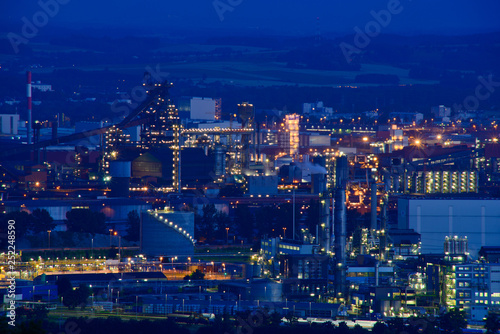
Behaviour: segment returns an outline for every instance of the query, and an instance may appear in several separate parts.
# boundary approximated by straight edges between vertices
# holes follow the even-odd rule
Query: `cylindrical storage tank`
[[[464,254],[463,239],[464,238],[460,238],[457,243],[457,254]]]
[[[263,280],[254,280],[251,284],[251,295],[253,300],[265,301],[272,302],[282,302],[282,295],[283,291],[282,288],[282,284],[276,282],[269,279],[265,279]]]
[[[130,186],[131,168],[131,161],[110,161],[111,189],[110,197],[129,197]]]
[[[110,173],[111,177],[125,177],[130,178],[131,176],[131,161],[111,161],[110,164]]]
[[[259,277],[261,276],[261,272],[262,270],[261,265],[257,264],[253,264],[252,267],[252,277]]]
[[[456,241],[455,239],[451,239],[450,242],[450,254],[456,254]]]
[[[340,187],[345,187],[345,182],[350,179],[349,178],[349,167],[348,160],[346,156],[341,156],[336,159],[336,174],[335,187],[339,188]]]
[[[395,313],[399,313],[402,306],[402,304],[401,300],[395,300],[393,305]]]
[[[249,279],[253,278],[253,265],[251,264],[245,264],[244,269],[245,269],[244,274],[245,272],[245,279]]]
[[[449,254],[450,252],[450,245],[449,238],[447,237],[445,237],[444,246],[444,250],[445,254]]]
[[[311,193],[314,194],[323,194],[326,190],[326,174],[318,173],[312,173],[311,176]]]

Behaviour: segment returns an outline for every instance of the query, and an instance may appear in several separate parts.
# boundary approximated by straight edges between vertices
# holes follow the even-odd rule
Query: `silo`
[[[444,252],[445,254],[449,254],[450,252],[450,241],[448,236],[445,237],[444,246]]]
[[[111,188],[111,197],[129,197],[129,192],[131,172],[131,161],[111,161],[110,164]]]
[[[347,156],[341,156],[336,159],[336,164],[335,183],[335,187],[341,187],[344,183],[344,188],[345,186],[345,182],[347,182],[349,178],[349,168]]]
[[[260,264],[254,264],[252,267],[252,278],[259,277],[261,277],[262,268]]]
[[[468,254],[468,241],[467,236],[464,237],[460,239],[460,244],[459,248],[460,250],[460,254]]]
[[[315,174],[311,174],[311,193],[314,194],[322,194],[326,192],[326,174],[320,173],[313,173]]]
[[[253,264],[247,264],[245,267],[245,277],[246,279],[250,279],[259,278],[261,275],[261,265],[260,265],[256,263],[251,263]]]
[[[254,280],[251,284],[251,295],[253,300],[265,301],[272,302],[281,302],[283,293],[282,284],[269,279],[261,279],[259,280]]]

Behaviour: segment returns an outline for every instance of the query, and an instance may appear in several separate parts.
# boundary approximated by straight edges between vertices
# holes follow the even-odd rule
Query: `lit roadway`
[[[223,128],[211,128],[201,129],[195,128],[197,129],[182,129],[181,132],[182,135],[191,134],[248,134],[253,133],[254,129],[248,128],[241,129]]]
[[[134,272],[161,272],[170,280],[183,280],[183,278],[198,269],[205,274],[205,279],[212,280],[224,280],[233,278],[239,278],[239,274],[233,275],[228,271],[227,273],[225,264],[217,261],[214,266],[214,262],[201,261],[190,263],[161,263],[158,261],[136,261],[131,261],[130,257],[127,261],[119,262],[116,260],[77,258],[61,259],[33,259],[27,262],[23,262],[17,261],[16,266],[17,271],[22,279],[32,279],[44,273],[56,275],[71,274],[111,273]],[[234,256],[231,254],[220,254],[219,256],[229,257]],[[6,264],[0,264],[0,272],[2,272]],[[214,256],[217,254],[199,254],[202,256]]]

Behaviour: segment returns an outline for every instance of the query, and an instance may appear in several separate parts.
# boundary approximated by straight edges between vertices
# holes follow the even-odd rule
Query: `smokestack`
[[[346,236],[346,212],[345,201],[346,197],[344,188],[338,188],[335,193],[334,212],[335,253],[336,258],[338,263],[345,264],[346,260],[345,254]]]
[[[345,188],[345,181],[342,186],[337,188],[335,192],[334,213],[334,228],[335,240],[334,244],[336,261],[335,270],[335,282],[336,298],[346,298],[345,292],[346,280],[345,276],[346,272],[346,255],[345,251],[346,247],[346,208],[345,203],[346,199]]]
[[[330,250],[330,237],[331,233],[330,222],[330,197],[323,197],[319,202],[319,208],[320,212],[319,223],[321,226],[321,247],[325,249],[325,253],[328,253]],[[321,174],[314,174],[317,175],[323,175]]]
[[[371,225],[370,230],[373,231],[373,230],[377,230],[377,186],[375,182],[373,182],[371,186]]]
[[[256,162],[260,161],[261,149],[260,151],[261,137],[261,133],[260,128],[261,124],[262,123],[258,122],[256,124],[257,137],[256,140],[257,144],[256,153],[257,156],[256,160],[255,158]]]
[[[347,298],[346,289],[346,255],[345,251],[346,247],[346,192],[345,192],[347,183],[349,176],[349,170],[348,161],[346,156],[342,156],[336,159],[336,177],[334,199],[334,212],[333,216],[334,220],[334,227],[333,227],[335,239],[334,238],[335,262],[335,297],[343,299]]]
[[[31,134],[32,128],[32,89],[31,84],[32,80],[31,75],[31,71],[27,71],[27,94],[28,110],[28,114],[27,135],[27,143],[28,145],[32,143],[32,132]]]
[[[346,182],[348,181],[349,175],[349,167],[348,163],[347,156],[341,156],[336,159],[335,187],[339,188],[343,186],[345,187]]]
[[[386,255],[387,237],[386,233],[387,211],[387,202],[388,200],[387,195],[383,195],[382,197],[381,218],[380,230],[381,232],[379,241],[380,259],[385,261]]]

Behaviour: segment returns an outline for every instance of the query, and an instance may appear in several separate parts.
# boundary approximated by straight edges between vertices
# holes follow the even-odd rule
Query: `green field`
[[[409,70],[388,65],[374,64],[362,64],[361,71],[337,71],[289,68],[283,63],[275,61],[287,50],[279,51],[255,47],[224,45],[201,45],[183,44],[164,47],[157,50],[171,54],[181,55],[186,54],[186,60],[171,62],[162,62],[159,56],[159,63],[113,64],[112,59],[106,63],[89,66],[82,66],[77,64],[71,69],[78,69],[88,71],[98,71],[107,69],[119,73],[136,75],[144,72],[147,66],[155,68],[159,65],[161,72],[168,72],[170,77],[190,79],[196,81],[205,80],[205,83],[217,82],[245,86],[290,86],[288,85],[327,87],[352,86],[367,86],[371,84],[360,84],[355,82],[355,76],[362,74],[390,74],[399,76],[401,85],[424,84],[435,84],[435,81],[425,80],[417,80],[409,78]],[[206,52],[210,52],[218,48],[225,48],[240,52],[239,56],[232,56],[231,60],[223,60],[197,61],[189,55]],[[85,51],[72,48],[58,47],[54,49],[42,44],[33,44],[34,50],[43,53]],[[56,67],[37,69],[32,72],[45,72],[66,67]]]

